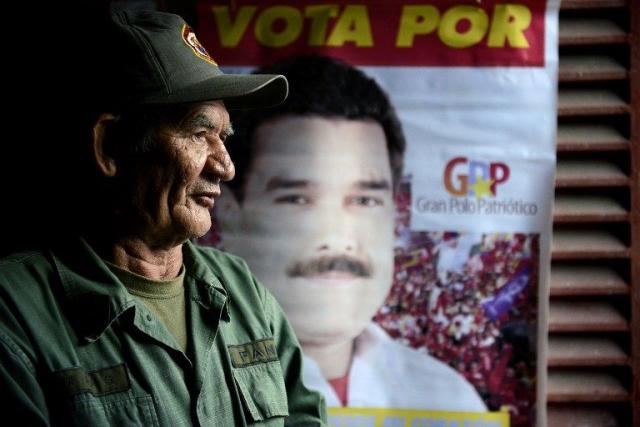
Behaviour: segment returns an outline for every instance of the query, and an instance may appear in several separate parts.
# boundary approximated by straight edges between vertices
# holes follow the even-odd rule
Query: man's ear
[[[223,183],[220,183],[221,195],[216,201],[214,213],[218,231],[224,236],[237,233],[239,230],[241,222],[241,206],[235,194],[228,186]]]
[[[108,177],[112,177],[115,176],[117,169],[115,160],[108,152],[105,145],[106,137],[109,126],[113,124],[117,119],[113,114],[107,113],[102,113],[96,120],[92,129],[92,146],[94,155],[94,159],[99,170],[102,174]]]

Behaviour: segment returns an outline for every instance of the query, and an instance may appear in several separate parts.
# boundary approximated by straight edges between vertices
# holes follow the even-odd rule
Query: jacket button
[[[153,319],[151,315],[149,314],[146,315],[146,320],[149,322],[151,322]]]

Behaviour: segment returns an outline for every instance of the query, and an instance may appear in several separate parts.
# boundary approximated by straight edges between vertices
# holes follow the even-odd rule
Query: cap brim
[[[143,102],[149,104],[202,102],[212,100],[223,100],[227,108],[244,109],[275,106],[282,103],[288,95],[288,83],[285,77],[281,75],[249,74],[220,74],[188,87],[160,97],[147,99]]]

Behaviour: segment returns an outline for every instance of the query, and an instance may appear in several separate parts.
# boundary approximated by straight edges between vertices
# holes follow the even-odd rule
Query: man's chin
[[[197,239],[203,236],[208,233],[211,228],[212,224],[211,219],[207,218],[200,221],[187,223],[183,226],[184,234],[186,239]]]
[[[191,239],[197,239],[207,234],[211,228],[211,223],[209,223],[209,226],[203,227],[201,227],[195,230],[192,234]]]
[[[340,342],[353,341],[363,332],[367,325],[359,325],[355,328],[347,322],[340,327],[326,328],[297,328],[294,322],[294,329],[303,347],[307,346],[318,347],[330,346]]]
[[[301,308],[299,304],[292,306],[293,301],[281,301],[281,305],[300,339],[310,343],[323,344],[353,339],[359,335],[368,325],[376,310],[371,310],[372,307],[365,308],[355,301],[351,304],[332,304],[327,299],[316,298],[316,303],[312,305],[308,303]]]
[[[210,229],[212,225],[211,213],[208,209],[194,204],[188,204],[187,206],[181,205],[175,207],[171,212],[170,216],[173,227],[176,231],[176,233],[181,234],[188,239],[199,238],[205,235]]]

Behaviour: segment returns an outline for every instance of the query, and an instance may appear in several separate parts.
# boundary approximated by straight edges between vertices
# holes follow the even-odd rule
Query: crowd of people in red
[[[535,399],[537,296],[538,234],[464,234],[453,232],[412,232],[409,228],[411,202],[410,183],[404,182],[397,196],[398,218],[396,226],[395,271],[394,282],[390,293],[375,319],[391,336],[409,346],[428,353],[455,368],[475,386],[491,410],[510,409],[512,426],[532,425]]]

